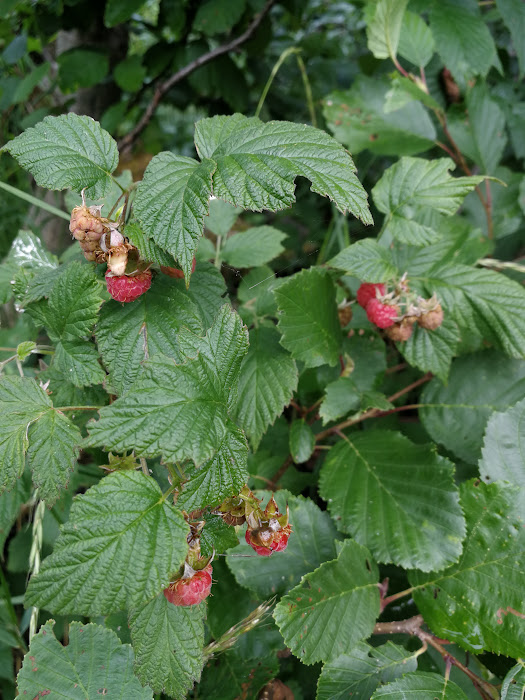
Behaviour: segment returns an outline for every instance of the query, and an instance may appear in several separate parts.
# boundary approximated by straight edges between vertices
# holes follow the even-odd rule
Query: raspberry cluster
[[[273,553],[285,550],[292,530],[289,520],[288,507],[285,514],[281,514],[273,496],[263,511],[258,500],[246,485],[238,496],[224,501],[219,507],[216,512],[220,514],[228,524],[239,525],[246,521],[247,525],[245,540],[259,556],[269,556]]]
[[[405,275],[398,281],[390,285],[382,283],[362,283],[357,292],[357,301],[366,311],[368,319],[379,328],[384,329],[388,337],[394,341],[401,342],[406,341],[412,336],[414,323],[427,330],[435,330],[442,324],[444,316],[442,307],[434,294],[430,299],[426,299],[411,292]]]

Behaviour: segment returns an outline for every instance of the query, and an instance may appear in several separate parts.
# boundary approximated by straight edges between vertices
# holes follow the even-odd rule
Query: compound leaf
[[[181,514],[162,498],[162,492],[154,480],[140,472],[125,471],[110,474],[86,492],[74,499],[69,519],[62,527],[52,554],[44,560],[39,573],[31,578],[26,594],[26,603],[55,612],[94,616],[106,614],[148,601],[168,585],[171,574],[179,568],[186,556],[188,528]]]
[[[357,434],[338,442],[330,451],[321,471],[320,492],[339,528],[351,534],[357,542],[368,547],[379,562],[392,562],[405,568],[415,568],[427,571],[442,569],[458,559],[461,553],[465,528],[457,489],[454,484],[452,463],[440,456],[429,445],[415,445],[399,433],[375,430],[361,435]]]
[[[39,186],[53,190],[61,190],[70,188],[77,192],[87,187],[86,196],[96,199],[105,195],[111,184],[111,174],[118,165],[118,153],[116,141],[98,123],[89,117],[69,113],[56,117],[49,116],[34,127],[28,129],[4,146],[9,153],[16,158],[20,165],[31,173]]]
[[[318,268],[309,268],[295,275],[277,288],[274,292],[279,307],[280,317],[278,328],[282,333],[281,343],[295,359],[300,360],[308,367],[316,367],[323,364],[336,365],[341,351],[341,329],[338,317],[334,285],[329,276]]]
[[[303,176],[311,181],[313,191],[332,200],[342,213],[350,212],[367,224],[371,224],[372,220],[368,207],[366,193],[355,174],[355,166],[350,156],[341,145],[326,133],[311,126],[282,121],[261,122],[258,118],[235,114],[230,116],[218,116],[201,120],[196,125],[195,142],[199,157],[214,160],[217,168],[213,175],[213,192],[215,196],[247,209],[256,210],[270,209],[274,211],[286,208],[295,202],[294,183],[296,177]]]
[[[114,631],[94,624],[84,624],[74,621],[69,624],[69,642],[67,646],[62,646],[54,634],[55,621],[49,620],[33,638],[18,676],[18,690],[21,696],[36,698],[46,696],[67,698],[71,700],[84,700],[104,695],[123,698],[127,700],[152,700],[153,694],[150,688],[143,688],[133,672],[134,653],[130,645],[121,643]]]
[[[305,575],[299,584],[280,600],[274,612],[275,620],[288,647],[306,664],[336,659],[345,649],[351,649],[356,643],[371,635],[379,610],[378,570],[367,549],[353,541],[346,540],[337,560],[324,563],[316,570]]]
[[[129,623],[135,656],[135,671],[140,681],[150,686],[156,694],[163,692],[178,700],[184,700],[195,682],[199,681],[204,660],[202,652],[204,641],[204,622],[206,610],[205,604],[187,607],[176,606],[168,602],[162,592],[154,598],[129,612]]]
[[[484,650],[517,658],[523,653],[525,634],[523,603],[523,587],[525,543],[522,503],[517,488],[500,484],[487,485],[477,480],[461,485],[461,500],[467,523],[467,534],[462,555],[458,563],[439,574],[425,574],[414,572],[409,576],[414,589],[413,596],[419,610],[432,631],[471,652],[478,653]]]

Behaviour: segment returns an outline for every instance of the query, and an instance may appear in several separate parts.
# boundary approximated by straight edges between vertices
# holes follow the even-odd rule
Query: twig
[[[121,152],[129,149],[139,135],[148,124],[153,116],[163,96],[176,84],[188,76],[198,68],[220,56],[236,49],[248,40],[256,30],[276,0],[268,0],[260,13],[256,15],[246,30],[236,38],[202,55],[182,68],[165,81],[157,86],[152,99],[143,115],[132,130],[121,139],[117,146]]]
[[[274,475],[269,483],[271,490],[275,490],[277,484],[282,477],[286,472],[289,467],[293,462],[293,459],[291,455],[289,455],[283,464],[279,469]]]

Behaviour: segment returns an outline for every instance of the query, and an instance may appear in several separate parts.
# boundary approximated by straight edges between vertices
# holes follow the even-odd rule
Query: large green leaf
[[[196,681],[199,682],[203,661],[202,649],[204,642],[204,621],[206,610],[205,604],[187,607],[176,606],[168,602],[162,592],[153,599],[131,610],[129,616],[129,623],[135,656],[135,670],[140,682],[148,685],[157,693],[165,692],[169,697],[184,700]]]
[[[106,614],[147,602],[168,585],[172,573],[178,570],[186,556],[188,527],[180,513],[162,497],[162,493],[155,480],[136,470],[112,473],[74,500],[68,521],[63,525],[52,554],[44,560],[40,572],[31,578],[26,594],[26,603],[58,613],[89,615]]]
[[[487,421],[494,411],[501,411],[525,397],[525,363],[507,358],[494,351],[486,351],[481,353],[460,357],[453,362],[448,385],[444,387],[436,378],[426,386],[419,399],[423,406],[420,410],[420,417],[431,438],[468,462],[476,464],[480,455],[483,437]]]
[[[520,0],[496,0],[496,6],[500,13],[505,24],[509,29],[518,60],[520,69],[520,76],[522,77],[525,71],[525,7]]]
[[[295,362],[290,355],[279,343],[279,335],[275,329],[268,327],[261,327],[250,332],[250,347],[241,367],[239,381],[237,401],[234,413],[235,420],[244,429],[255,449],[269,425],[281,414],[283,409],[290,401],[297,386],[298,373]]]
[[[217,505],[227,498],[239,493],[248,478],[247,464],[248,450],[244,433],[233,422],[229,420],[225,436],[214,456],[200,467],[191,466],[186,468],[183,489],[177,500],[177,507],[188,512],[210,506]]]
[[[111,174],[118,165],[118,152],[116,142],[99,124],[89,117],[69,113],[56,117],[47,117],[33,128],[28,129],[7,144],[3,148],[16,158],[20,165],[31,172],[38,185],[48,189],[59,190],[70,188],[78,192],[87,187],[86,196],[93,198],[103,197],[111,183]]]
[[[525,291],[522,285],[497,272],[484,269],[476,269],[463,265],[446,265],[436,267],[428,273],[412,276],[413,280],[422,284],[429,293],[435,293],[440,300],[445,311],[456,321],[461,333],[471,337],[478,337],[488,341],[512,357],[521,358],[525,357],[525,315],[514,312],[525,304]]]
[[[178,334],[179,349],[183,357],[189,357],[184,364],[178,364],[169,358],[159,355],[144,364],[144,374],[125,394],[110,405],[100,410],[100,420],[89,425],[89,444],[103,446],[120,453],[127,450],[135,450],[137,454],[147,457],[161,456],[168,461],[191,459],[198,466],[212,457],[222,443],[228,429],[228,410],[235,394],[240,365],[248,347],[248,334],[239,316],[226,305],[219,312],[205,339],[187,332]]]
[[[397,52],[403,18],[408,0],[379,0],[375,6],[375,11],[366,28],[368,43],[368,47],[375,57],[380,59],[391,58],[394,60]]]
[[[323,271],[314,267],[302,271],[283,283],[274,292],[279,308],[280,318],[278,327],[282,334],[281,343],[295,358],[304,362],[307,367],[315,367],[323,364],[336,365],[340,354],[342,338],[336,303],[335,289],[331,278]]]
[[[134,203],[134,213],[143,229],[159,246],[173,255],[179,262],[185,274],[186,280],[190,278],[193,259],[199,239],[202,235],[204,226],[204,218],[208,213],[208,202],[211,195],[212,174],[216,166],[212,161],[206,159],[201,163],[191,158],[175,155],[170,152],[162,152],[153,158],[146,169],[143,179],[139,185]]]
[[[405,11],[401,26],[398,49],[399,54],[417,66],[425,67],[434,54],[435,48],[435,42],[431,31],[421,16],[413,12]]]
[[[271,226],[256,226],[243,232],[237,233],[228,238],[221,251],[221,257],[229,264],[237,268],[251,268],[265,264],[281,254],[285,249],[280,243],[286,238],[286,234]]]
[[[468,93],[466,102],[467,110],[468,126],[465,133],[450,125],[451,133],[454,138],[458,136],[458,144],[464,154],[472,158],[482,169],[484,173],[494,174],[503,154],[507,139],[505,128],[505,117],[504,113],[495,100],[492,99],[485,85],[480,83],[475,85]]]
[[[364,239],[346,247],[328,262],[331,266],[343,270],[368,282],[385,282],[396,277],[398,273],[397,269],[392,260],[392,256],[387,248],[383,247],[373,239]]]
[[[415,568],[425,571],[442,569],[458,559],[461,552],[465,528],[457,489],[454,484],[452,463],[437,454],[430,446],[414,444],[399,433],[375,430],[351,436],[337,443],[330,451],[321,471],[320,492],[339,528],[351,534],[357,542],[368,547],[379,562],[392,562],[405,568]]]
[[[286,550],[276,553],[269,557],[263,557],[256,555],[251,547],[245,543],[244,538],[239,546],[231,550],[227,559],[228,565],[239,584],[254,591],[260,598],[284,592],[297,584],[303,575],[319,566],[323,562],[336,557],[335,540],[339,537],[327,513],[320,510],[311,500],[301,497],[289,496],[290,521],[293,529]],[[285,511],[287,491],[281,490],[275,494],[281,513]]]
[[[435,673],[421,672],[414,672],[407,674],[402,678],[390,683],[376,691],[372,696],[372,700],[383,698],[388,698],[388,700],[406,700],[409,698],[417,698],[417,700],[467,700],[467,697],[461,688],[453,682]]]
[[[453,319],[447,316],[439,328],[431,332],[421,328],[415,323],[412,335],[407,342],[398,344],[399,349],[409,363],[425,372],[431,372],[445,383],[447,379],[452,360],[456,353],[460,340],[460,333]]]
[[[522,504],[517,488],[498,484],[487,485],[478,480],[463,484],[461,491],[461,501],[467,522],[467,536],[460,561],[440,574],[425,574],[413,572],[410,577],[415,602],[426,622],[434,633],[456,643],[470,652],[479,653],[484,650],[515,657],[522,656],[525,643],[525,627],[523,619],[523,578],[525,574],[525,533]]]
[[[354,154],[366,149],[374,153],[385,155],[412,155],[427,150],[433,146],[436,135],[435,127],[425,109],[419,102],[414,101],[397,110],[389,112],[385,111],[386,98],[391,88],[391,82],[386,78],[361,76],[355,80],[350,90],[333,92],[324,99],[324,115],[328,126],[336,138],[347,146]]]
[[[369,700],[372,694],[380,683],[390,681],[408,672],[415,671],[417,667],[417,659],[414,652],[409,652],[405,649],[389,641],[385,644],[378,647],[372,647],[366,643],[360,642],[351,650],[330,662],[325,664],[318,681],[316,700],[346,700],[350,697],[354,700]]]
[[[502,412],[494,412],[489,419],[486,427],[481,458],[479,464],[479,469],[482,479],[488,482],[504,480],[520,488],[520,493],[525,506],[525,447],[523,443],[525,434],[524,426],[525,420],[525,399],[520,401],[510,408]]]
[[[196,305],[199,310],[205,328],[211,326],[219,310],[225,303],[225,299],[227,295],[226,285],[223,277],[220,271],[213,264],[203,261],[199,261],[195,271],[192,275],[189,289],[185,290],[187,295]],[[177,280],[180,289],[185,289],[185,285],[184,280]]]
[[[452,178],[448,171],[456,167],[450,158],[435,159],[431,161],[419,158],[404,157],[385,171],[383,175],[372,191],[374,201],[379,210],[386,215],[383,229],[384,233],[399,241],[414,245],[424,245],[438,239],[440,234],[432,228],[418,220],[418,215],[432,209],[441,214],[449,216],[456,212],[467,193],[483,180],[483,176],[475,176]]]
[[[485,76],[496,59],[496,48],[493,39],[487,26],[481,16],[476,2],[459,3],[454,0],[441,0],[432,5],[430,13],[430,27],[436,43],[437,51],[457,81],[464,85],[466,81],[478,75]]]
[[[366,193],[355,174],[355,166],[349,154],[334,139],[324,132],[311,126],[282,121],[262,122],[256,118],[235,114],[231,116],[218,116],[202,120],[196,124],[195,143],[200,157],[214,160],[217,168],[213,175],[213,194],[245,209],[260,210],[265,209],[280,210],[294,203],[294,178],[301,176],[311,180],[313,191],[332,200],[342,213],[350,212],[367,224],[373,223],[368,207]]]
[[[3,415],[3,429],[0,441],[0,490],[11,489],[25,469],[25,458],[28,453],[35,486],[41,488],[40,497],[52,505],[59,495],[61,489],[66,486],[78,451],[77,446],[81,440],[80,432],[65,416],[54,410],[50,399],[44,391],[33,379],[17,377],[3,377],[0,381],[0,405]]]
[[[138,248],[141,258],[148,261],[156,263],[163,266],[170,267],[174,265],[174,256],[161,248],[153,239],[148,237],[137,223],[131,222],[126,225],[125,230],[125,234],[131,243]]]
[[[143,688],[133,673],[134,652],[130,645],[121,643],[114,631],[94,624],[84,624],[74,621],[69,624],[69,642],[67,646],[62,646],[56,637],[54,631],[55,622],[51,620],[44,625],[33,639],[18,676],[18,690],[21,696],[36,698],[47,696],[72,700],[94,700],[102,695],[129,700],[152,700],[153,694],[151,688]]]
[[[104,363],[110,374],[109,380],[113,390],[119,394],[127,390],[142,373],[142,363],[159,352],[175,359],[181,359],[178,350],[177,334],[183,326],[197,333],[203,330],[199,311],[181,285],[167,276],[159,275],[153,282],[150,290],[134,302],[129,304],[123,304],[113,301],[106,303],[102,308],[96,330],[97,343]]]
[[[305,575],[299,584],[280,600],[274,612],[274,617],[286,643],[294,654],[305,664],[333,660],[371,634],[380,608],[378,581],[378,570],[367,549],[353,541],[346,540],[337,560],[324,563],[316,570]]]
[[[98,362],[98,354],[93,344],[87,340],[90,336],[97,319],[99,309],[102,303],[102,286],[96,277],[92,267],[75,261],[65,269],[54,285],[47,304],[40,304],[36,311],[56,347],[52,365],[78,387],[102,383],[106,376]],[[30,306],[29,312],[33,313]]]

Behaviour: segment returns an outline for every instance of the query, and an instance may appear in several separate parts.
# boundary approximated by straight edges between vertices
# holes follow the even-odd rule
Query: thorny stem
[[[182,68],[165,81],[157,85],[154,95],[143,115],[132,130],[119,141],[118,148],[122,152],[130,148],[138,136],[151,120],[163,96],[176,84],[188,76],[198,68],[206,64],[215,58],[236,49],[248,40],[257,29],[276,0],[268,0],[263,8],[254,18],[244,33],[231,41],[216,48],[202,55]]]
[[[424,621],[422,615],[417,615],[413,617],[399,621],[381,623],[377,623],[374,628],[374,634],[406,634],[419,638],[423,644],[431,646],[439,652],[446,662],[455,666],[469,677],[484,700],[496,700],[498,697],[497,690],[489,683],[474,673],[447,651],[442,645],[450,642],[444,640],[440,640],[430,633],[422,629]]]
[[[393,411],[385,412],[375,408],[369,410],[358,416],[342,422],[317,434],[315,440],[319,441],[334,433],[339,433],[344,429],[352,426],[370,418],[377,417]],[[433,375],[429,372],[419,379],[387,398],[391,403],[431,379]],[[411,407],[417,406],[414,403]]]

